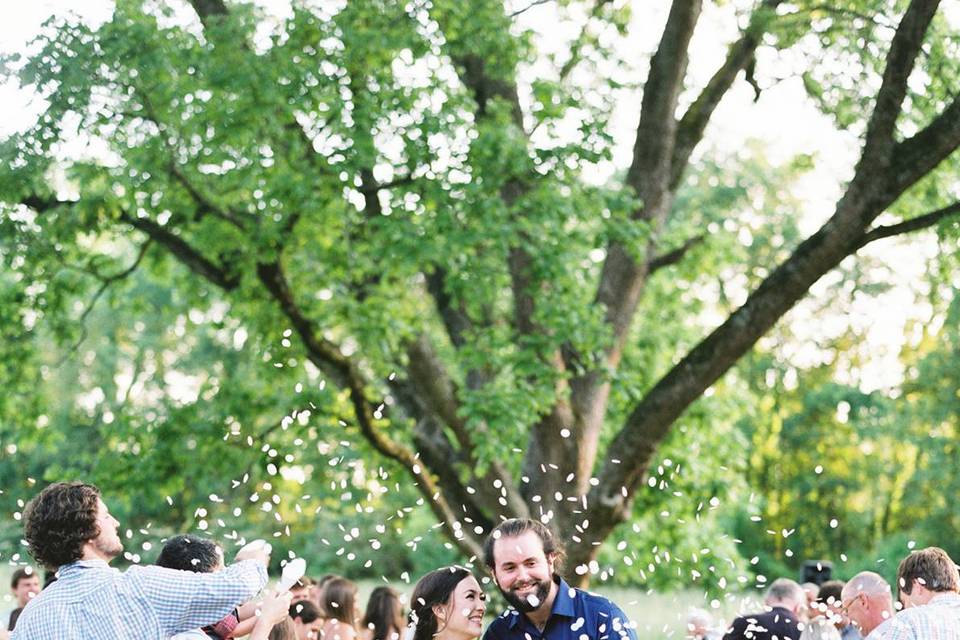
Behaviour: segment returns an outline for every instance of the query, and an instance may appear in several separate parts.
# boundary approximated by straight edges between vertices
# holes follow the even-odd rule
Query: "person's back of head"
[[[817,601],[826,604],[831,604],[834,602],[840,603],[842,591],[845,584],[842,580],[831,580],[823,583],[820,587],[817,596]]]
[[[99,489],[93,485],[77,482],[58,482],[46,487],[26,505],[24,512],[24,535],[31,555],[43,566],[52,569],[80,560],[83,556],[85,544],[100,535],[100,527],[98,523]]]
[[[347,578],[337,577],[327,582],[323,588],[322,608],[328,619],[334,619],[351,626],[356,625],[356,600],[357,588],[355,584]]]
[[[273,627],[268,636],[268,640],[297,640],[296,632],[292,618],[287,617]]]
[[[835,624],[843,624],[841,615],[842,601],[842,591],[845,584],[842,580],[831,580],[823,583],[819,589],[816,600],[813,606],[815,608],[818,615],[829,615]]]
[[[898,568],[897,580],[900,600],[906,607],[926,604],[935,596],[942,593],[957,593],[960,589],[960,574],[955,564],[947,553],[939,547],[929,547],[912,553],[902,560]]]
[[[686,637],[696,639],[706,638],[711,631],[714,624],[712,616],[706,611],[702,609],[693,609],[689,611],[687,618],[687,632]]]
[[[188,534],[174,536],[166,541],[157,559],[156,564],[161,567],[199,573],[212,573],[223,567],[223,552],[220,546],[211,540]]]
[[[361,626],[371,630],[373,640],[391,640],[392,634],[399,634],[403,626],[403,617],[402,606],[399,596],[395,590],[385,586],[379,586],[371,592]]]
[[[772,607],[781,607],[798,614],[806,607],[807,597],[802,587],[794,580],[787,578],[780,578],[772,582],[766,592],[764,601],[767,606]]]
[[[321,614],[319,608],[312,602],[308,600],[301,600],[292,603],[289,608],[289,617],[292,619],[298,619],[305,624],[310,624],[321,618]]]

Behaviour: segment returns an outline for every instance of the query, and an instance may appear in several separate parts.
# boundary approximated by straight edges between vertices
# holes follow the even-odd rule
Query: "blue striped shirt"
[[[83,560],[60,567],[56,581],[29,602],[19,619],[11,640],[163,640],[175,634],[216,622],[226,616],[238,605],[255,597],[267,582],[266,568],[260,563],[252,560],[239,562],[217,573],[196,573],[151,566],[135,566],[124,572],[111,568],[103,560]]]

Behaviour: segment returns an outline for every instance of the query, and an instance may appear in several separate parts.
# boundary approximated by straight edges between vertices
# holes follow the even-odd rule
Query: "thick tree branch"
[[[444,526],[450,536],[467,555],[479,556],[481,549],[476,540],[465,535],[457,524],[461,517],[447,502],[436,482],[414,453],[385,434],[378,424],[377,411],[366,395],[368,384],[364,376],[352,360],[341,353],[335,344],[317,335],[312,323],[305,317],[296,303],[279,263],[262,263],[257,266],[257,275],[270,295],[278,304],[284,316],[290,321],[306,348],[308,358],[340,387],[347,390],[361,434],[378,452],[402,465],[416,480],[418,489],[425,497],[428,505]]]
[[[671,164],[670,188],[676,189],[688,165],[691,154],[702,138],[707,125],[720,102],[730,89],[739,73],[746,70],[752,62],[763,35],[776,17],[776,9],[784,0],[765,0],[751,16],[749,25],[739,39],[730,46],[726,59],[684,114],[677,126],[676,141]]]
[[[610,452],[630,452],[621,459],[607,461],[601,473],[599,485],[590,492],[591,540],[601,540],[626,516],[633,497],[659,444],[677,419],[709,386],[713,384],[804,296],[813,284],[857,249],[869,225],[884,209],[883,201],[891,198],[888,187],[870,171],[882,164],[890,149],[889,138],[895,122],[890,120],[890,111],[899,113],[898,94],[902,100],[905,82],[924,37],[937,5],[936,0],[913,0],[906,12],[891,45],[886,64],[897,68],[886,70],[857,171],[834,214],[820,230],[806,240],[750,295],[745,303],[695,347],[655,385],[635,407],[610,446]],[[865,187],[873,181],[873,193]],[[581,554],[575,561],[588,557]]]
[[[150,219],[133,216],[126,212],[122,212],[119,219],[143,232],[158,244],[166,249],[185,266],[208,281],[226,291],[231,291],[239,285],[239,277],[235,274],[229,272],[226,267],[219,266],[207,258],[179,236]]]
[[[207,258],[179,236],[150,219],[133,216],[126,211],[120,210],[119,219],[146,234],[152,241],[166,249],[185,266],[198,275],[226,291],[233,290],[239,283],[239,278]],[[57,207],[76,205],[75,201],[60,201],[53,198],[32,194],[21,199],[22,204],[40,213]]]
[[[408,371],[420,397],[426,400],[430,412],[440,418],[453,432],[459,447],[459,451],[466,461],[477,480],[477,493],[489,514],[501,514],[511,518],[527,514],[527,508],[520,496],[509,491],[509,475],[498,461],[490,461],[486,473],[476,473],[475,469],[479,465],[474,438],[485,438],[490,436],[483,427],[471,429],[461,416],[456,387],[426,336],[422,335],[406,345],[409,364]]]
[[[227,16],[228,12],[227,8],[223,0],[188,0],[197,14],[205,28],[209,28],[214,21],[219,17]]]
[[[701,0],[674,0],[657,52],[651,60],[650,72],[644,90],[632,161],[625,181],[642,201],[642,206],[636,215],[658,227],[672,204],[670,177],[677,124],[675,114],[688,60],[688,48],[701,8]],[[637,264],[626,249],[615,242],[609,247],[595,301],[606,308],[606,317],[613,330],[614,340],[609,358],[611,366],[616,366],[646,277],[645,264]]]
[[[646,250],[652,252],[655,238],[672,205],[673,195],[670,184],[672,162],[676,139],[677,120],[675,115],[688,61],[688,49],[702,6],[701,0],[674,0],[658,48],[651,61],[649,76],[644,89],[631,166],[625,181],[643,203],[634,216],[647,222],[650,226],[652,240]],[[575,433],[583,460],[581,465],[588,473],[579,480],[586,483],[596,454],[610,389],[609,381],[602,369],[614,369],[618,366],[640,295],[648,276],[648,262],[636,260],[620,242],[610,242],[594,301],[605,309],[605,320],[611,326],[612,340],[606,354],[604,366],[576,377],[570,381],[570,402],[577,427]],[[577,360],[577,355],[567,351],[565,355],[568,366]]]
[[[960,144],[960,95],[957,95],[949,106],[926,127],[911,137],[899,142],[893,151],[893,160],[890,169],[889,187],[891,194],[900,193],[926,175],[951,154]]]
[[[876,175],[885,174],[893,161],[893,154],[896,144],[894,138],[896,123],[901,113],[908,88],[907,82],[915,66],[917,56],[921,50],[926,32],[939,4],[939,0],[912,0],[900,22],[891,44],[886,60],[881,87],[878,92],[873,111],[867,126],[863,150],[856,173],[862,182],[858,183],[855,177],[853,185],[855,194],[862,190],[869,189],[869,182],[876,179]]]
[[[943,221],[960,214],[960,201],[929,213],[895,224],[875,227],[865,234],[857,246],[858,250],[869,243],[879,240],[909,233],[928,228],[936,225]]]

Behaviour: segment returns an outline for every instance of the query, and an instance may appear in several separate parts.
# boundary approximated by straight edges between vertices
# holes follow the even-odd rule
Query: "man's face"
[[[16,586],[13,591],[14,595],[17,599],[19,608],[25,606],[29,600],[40,592],[40,581],[38,575],[30,575],[32,576],[22,578],[18,581]]]
[[[323,620],[319,618],[309,623],[304,623],[300,617],[294,617],[293,621],[296,634],[298,640],[315,640],[320,637],[320,631],[323,625]]]
[[[503,537],[495,541],[493,549],[494,563],[494,577],[501,592],[509,603],[518,610],[525,613],[535,611],[547,600],[551,589],[554,570],[553,558],[546,557],[541,540],[535,532],[527,531],[518,536],[512,537]]]
[[[121,554],[123,550],[123,546],[118,534],[119,522],[111,515],[102,500],[98,499],[97,523],[99,530],[99,535],[90,541],[97,553],[102,557],[107,560],[111,559]]]
[[[905,609],[925,604],[929,601],[931,593],[922,585],[916,580],[914,580],[911,589],[911,593],[907,593],[901,588],[899,594],[899,600]]]
[[[310,592],[309,587],[305,586],[300,587],[295,587],[290,589],[290,593],[292,594],[292,602],[296,602],[310,599]]]

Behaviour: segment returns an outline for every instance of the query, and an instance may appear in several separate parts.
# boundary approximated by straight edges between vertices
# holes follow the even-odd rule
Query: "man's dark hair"
[[[321,617],[319,608],[312,602],[308,600],[301,600],[291,604],[288,613],[290,618],[296,619],[299,618],[303,624],[309,624],[315,621]]]
[[[897,583],[900,591],[909,595],[912,591],[915,580],[929,590],[935,592],[960,592],[960,575],[957,567],[948,554],[942,549],[938,547],[929,547],[922,550],[912,552],[902,560],[898,568],[897,577]]]
[[[223,556],[219,546],[211,540],[188,534],[173,536],[166,541],[155,563],[160,567],[200,573],[212,573],[220,563]]]
[[[98,536],[101,532],[97,521],[100,492],[96,486],[79,482],[61,483],[50,484],[28,503],[24,511],[25,537],[30,553],[41,565],[54,569],[82,558],[84,544]]]
[[[433,640],[438,632],[439,625],[436,615],[433,610],[433,606],[449,603],[453,593],[459,583],[473,574],[464,567],[453,566],[435,570],[423,576],[417,583],[410,598],[410,608],[409,619],[411,624],[415,625],[413,640]]]
[[[548,558],[553,557],[556,572],[559,573],[565,556],[565,551],[552,532],[547,526],[536,520],[521,518],[517,518],[504,521],[490,532],[485,541],[483,549],[484,561],[487,567],[491,570],[495,569],[494,546],[496,539],[519,536],[528,531],[533,531],[541,541],[544,553]]]
[[[13,573],[11,581],[11,589],[17,589],[21,580],[28,579],[35,577],[38,577],[35,571],[32,567],[20,567]]]
[[[838,580],[830,580],[822,584],[819,588],[816,601],[823,604],[834,604],[839,605],[842,600],[841,595],[845,582]]]

